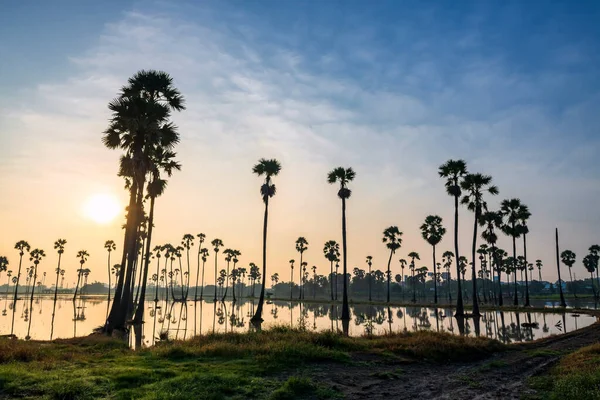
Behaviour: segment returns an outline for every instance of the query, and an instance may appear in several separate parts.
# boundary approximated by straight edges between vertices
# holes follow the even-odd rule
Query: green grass
[[[398,357],[436,362],[477,360],[506,348],[498,342],[481,338],[468,338],[430,332],[407,333],[373,337],[350,338],[331,332],[316,333],[282,327],[277,327],[261,332],[216,334],[197,337],[187,341],[163,342],[154,347],[137,351],[130,350],[124,343],[99,335],[82,338],[49,342],[26,342],[0,338],[0,398],[89,399],[105,398],[124,399],[187,399],[191,397],[207,399],[271,399],[304,398],[319,399],[336,398],[341,395],[331,388],[310,381],[310,371],[322,362],[339,363],[357,363],[354,355],[367,353],[373,355],[391,354]],[[397,371],[385,379],[398,379],[402,370]]]
[[[578,400],[582,399],[591,400],[596,400],[600,399],[600,344],[595,344],[583,348],[562,358],[558,364],[548,374],[539,377],[535,377],[530,380],[530,386],[538,391],[538,398],[542,399],[561,400]]]

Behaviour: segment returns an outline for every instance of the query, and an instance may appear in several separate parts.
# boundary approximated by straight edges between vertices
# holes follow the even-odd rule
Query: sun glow
[[[83,211],[86,217],[100,224],[106,224],[112,221],[120,213],[122,208],[118,200],[115,196],[108,194],[96,194],[89,197],[84,206]]]

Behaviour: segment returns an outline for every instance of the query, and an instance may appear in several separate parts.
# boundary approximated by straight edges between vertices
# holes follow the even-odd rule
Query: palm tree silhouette
[[[32,313],[33,307],[34,295],[38,272],[38,266],[41,261],[46,255],[44,250],[38,249],[33,249],[30,254],[30,259],[33,263],[33,280],[30,299],[29,316],[29,321],[27,334],[25,339],[28,340],[30,339],[30,332],[31,324],[33,317]]]
[[[391,302],[390,301],[390,294],[391,266],[391,262],[393,254],[401,247],[402,243],[402,239],[401,237],[403,233],[398,230],[400,229],[396,226],[390,226],[384,230],[383,235],[382,241],[390,251],[390,255],[388,260],[387,269],[387,303]]]
[[[201,257],[203,261],[202,266],[202,286],[201,290],[200,299],[201,301],[203,299],[204,279],[204,268],[207,256],[208,256],[208,251],[204,252],[202,246],[207,236],[203,233],[195,235],[198,237],[198,243],[197,266],[196,283],[195,288],[194,301],[198,301],[198,288],[200,272],[200,263]]]
[[[543,266],[542,260],[538,259],[537,259],[535,263],[535,265],[538,269],[539,276],[539,280],[540,282],[542,281],[541,270]]]
[[[187,274],[188,278],[188,282],[186,287],[186,291],[184,296],[184,300],[187,300],[189,292],[189,285],[190,267],[189,252],[191,248],[195,244],[193,243],[194,237],[194,235],[190,234],[185,234],[182,239],[181,243],[184,248],[186,251]]]
[[[566,265],[568,268],[570,277],[571,285],[573,292],[574,297],[577,298],[573,281],[572,274],[572,266],[575,264],[576,260],[576,255],[573,251],[569,250],[564,250],[561,254],[561,259],[562,263]]]
[[[369,256],[366,257],[366,262],[368,266],[368,286],[369,298],[369,302],[373,301],[372,300],[372,275],[371,271],[372,267],[372,261],[373,257],[369,255]]]
[[[251,320],[253,323],[258,324],[262,321],[262,315],[265,292],[266,271],[267,247],[268,213],[269,199],[275,195],[276,191],[275,185],[271,183],[272,177],[277,176],[281,169],[281,164],[275,159],[260,159],[258,163],[253,167],[253,172],[259,176],[265,175],[265,180],[260,190],[261,195],[265,206],[263,228],[263,270],[262,274],[263,278],[261,287],[261,291],[257,308],[255,313]]]
[[[214,298],[214,302],[218,301],[217,300],[217,281],[219,276],[218,275],[218,257],[219,248],[223,246],[223,244],[222,240],[217,238],[212,241],[211,244],[212,245],[214,249],[215,259],[215,271]]]
[[[594,282],[594,278],[593,274],[596,269],[597,261],[593,253],[590,253],[583,258],[583,264],[586,269],[590,274],[590,281],[592,288],[595,299],[596,298],[598,297],[595,287]]]
[[[415,283],[416,285],[415,272],[415,260],[420,260],[420,257],[418,253],[414,252],[410,252],[408,255],[409,258],[411,258],[410,266],[409,267],[411,271],[411,279],[413,287],[413,297],[412,302],[416,304],[416,288]]]
[[[296,241],[295,243],[296,251],[300,253],[300,266],[304,263],[303,262],[303,254],[308,248],[308,244],[307,240],[303,237],[299,237]],[[299,270],[299,300],[303,299],[302,298],[302,268],[300,267]]]
[[[400,259],[399,262],[401,266],[401,272],[402,270],[401,276],[401,280],[404,284],[403,286],[405,286],[405,276],[404,270],[407,265],[407,261],[404,259]],[[402,298],[404,301],[404,287],[402,287]]]
[[[438,300],[437,291],[437,275],[436,252],[436,245],[439,244],[446,232],[446,229],[442,225],[442,218],[436,215],[430,215],[426,217],[425,221],[420,227],[422,236],[432,247],[433,266],[434,276],[434,304],[437,304]]]
[[[58,290],[58,284],[59,278],[61,271],[61,259],[64,252],[65,246],[67,242],[65,239],[58,239],[54,244],[54,249],[57,250],[58,256],[58,264],[56,270],[55,269],[56,275],[55,290],[53,303],[53,307],[51,327],[51,333],[50,340],[52,340],[54,323],[56,306]],[[109,293],[110,291],[110,285],[109,287]],[[110,276],[110,270],[109,273]],[[110,296],[109,299],[110,302]]]
[[[295,260],[294,259],[290,259],[289,263],[290,263],[291,274],[290,275],[290,302],[293,298],[293,273]]]
[[[73,302],[75,302],[83,273],[83,266],[87,260],[89,256],[89,254],[86,250],[82,250],[77,253],[76,257],[79,258],[80,266],[79,270],[78,271],[78,275],[77,282],[74,293]]]
[[[228,281],[230,273],[229,271],[230,269],[230,264],[234,256],[234,250],[230,249],[226,249],[223,251],[223,255],[226,255],[225,260],[227,264],[225,277],[224,292],[221,301],[224,301],[227,294],[228,288]]]
[[[13,336],[14,328],[14,320],[17,307],[17,302],[18,298],[17,297],[19,285],[20,275],[21,277],[22,258],[25,253],[30,251],[30,246],[25,240],[21,240],[16,243],[14,248],[19,251],[19,263],[17,275],[12,279],[16,278],[14,295],[13,304],[13,311],[11,329],[11,336]]]
[[[447,276],[446,277],[446,285],[448,294],[448,298],[449,302],[452,302],[451,290],[450,288],[451,278],[450,269],[452,265],[454,254],[453,252],[449,251],[445,251],[442,255],[442,260],[444,264],[443,265],[446,271]]]
[[[341,200],[342,204],[342,246],[343,268],[343,296],[342,315],[341,319],[346,322],[350,320],[350,315],[348,302],[347,285],[347,240],[346,217],[346,200],[350,198],[351,194],[351,190],[346,187],[348,183],[354,180],[355,176],[355,171],[351,168],[338,167],[329,172],[328,177],[328,183],[333,184],[339,181],[340,187],[338,192],[338,196]]]
[[[467,174],[467,168],[465,160],[448,160],[447,162],[440,166],[438,171],[439,176],[446,179],[445,187],[448,194],[454,198],[455,215],[454,232],[454,242],[457,273],[457,282],[458,286],[457,291],[457,303],[455,316],[460,317],[464,317],[464,309],[463,300],[460,277],[458,233],[458,219],[459,199],[462,194],[460,184],[461,179]]]
[[[525,267],[525,307],[530,307],[529,288],[529,284],[526,269],[528,265],[527,256],[527,243],[526,239],[529,229],[527,223],[528,220],[531,216],[529,209],[526,205],[522,205],[519,210],[518,216],[520,229],[523,236],[523,256]]]
[[[494,265],[490,267],[497,272],[498,278],[498,303],[501,307],[503,304],[503,300],[501,286],[501,264],[498,259],[497,249],[496,246],[498,238],[496,233],[496,229],[501,229],[502,225],[502,216],[499,212],[489,211],[485,211],[482,215],[478,223],[484,228],[482,232],[481,236],[491,247],[491,259]]]
[[[595,245],[590,246],[589,251],[590,253],[593,257],[595,261],[596,277],[598,286],[600,287],[600,270],[599,266],[600,262],[600,245],[595,244]]]
[[[523,205],[519,199],[514,198],[512,199],[502,201],[500,211],[503,218],[503,222],[502,231],[507,235],[512,237],[513,253],[512,258],[516,261],[517,256],[516,253],[516,238],[521,237],[522,229],[519,223],[520,221],[520,215]],[[516,267],[514,270],[514,284],[515,288],[514,295],[514,305],[518,306],[518,301],[517,280]]]
[[[9,262],[6,256],[0,256],[0,277],[2,272],[6,272],[8,268]],[[7,294],[7,289],[6,292]]]
[[[497,195],[498,191],[497,187],[491,184],[492,180],[491,176],[476,173],[474,174],[467,174],[463,179],[461,183],[461,189],[466,193],[460,202],[465,205],[469,210],[474,212],[475,215],[473,231],[472,254],[472,275],[473,309],[473,316],[480,316],[477,294],[477,278],[475,265],[477,246],[477,229],[479,224],[479,220],[483,210],[487,210],[487,204],[483,198],[483,194],[486,192],[492,195]]]
[[[164,72],[142,70],[129,79],[127,85],[122,88],[117,98],[108,103],[112,116],[102,139],[103,144],[110,149],[121,149],[125,152],[121,159],[121,169],[119,175],[125,178],[130,194],[129,206],[127,210],[122,261],[113,303],[105,328],[108,333],[116,328],[124,329],[128,313],[133,307],[132,284],[134,267],[138,256],[140,229],[144,218],[143,205],[146,180],[154,164],[153,153],[159,149],[171,150],[180,139],[176,126],[170,122],[171,112],[185,109],[183,97],[173,85],[172,78]]]
[[[111,261],[110,263],[111,256],[111,252],[115,250],[116,250],[116,245],[114,241],[112,240],[107,240],[104,245],[104,248],[107,250],[108,254],[107,270],[108,270],[108,301],[110,304],[111,298]],[[57,247],[57,243],[55,243],[55,250]],[[59,253],[59,263],[60,261],[60,254],[62,253]]]
[[[317,298],[316,297],[316,292],[317,282],[316,271],[317,267],[315,266],[314,266],[311,268],[313,273],[313,299]]]
[[[325,243],[323,251],[326,259],[330,262],[330,280],[331,296],[331,300],[334,301],[334,293],[333,264],[338,258],[340,254],[339,248],[339,244],[334,240],[330,240]]]

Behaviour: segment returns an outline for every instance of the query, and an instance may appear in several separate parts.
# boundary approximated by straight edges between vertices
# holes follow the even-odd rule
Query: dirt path
[[[483,399],[519,399],[527,390],[527,379],[548,370],[563,355],[588,345],[600,342],[600,322],[567,334],[552,337],[529,343],[512,345],[511,350],[481,361],[470,363],[433,364],[424,362],[399,360],[394,362],[378,359],[364,359],[357,355],[357,365],[323,365],[312,374],[313,380],[323,382],[340,390],[347,399]]]

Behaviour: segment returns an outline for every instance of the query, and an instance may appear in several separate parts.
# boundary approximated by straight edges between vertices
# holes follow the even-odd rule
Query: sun
[[[86,217],[100,224],[106,224],[114,220],[117,215],[121,212],[122,208],[118,200],[114,195],[106,194],[95,194],[90,196],[84,205],[83,211]]]

